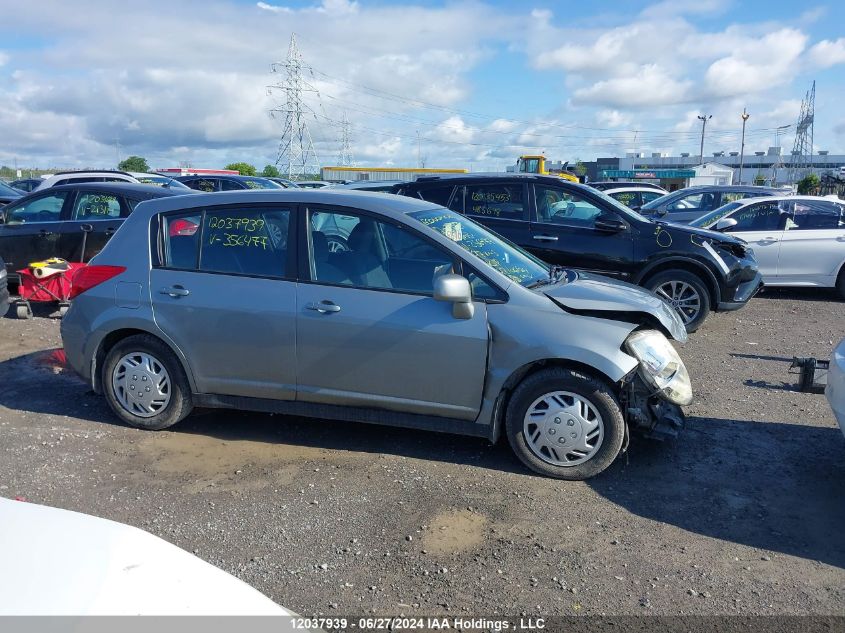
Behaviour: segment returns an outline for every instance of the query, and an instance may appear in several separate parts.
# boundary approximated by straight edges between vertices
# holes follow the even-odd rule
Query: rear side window
[[[837,229],[845,227],[845,217],[842,206],[833,202],[800,200],[794,201],[792,214],[787,223],[787,229],[794,230]]]
[[[525,200],[524,189],[523,185],[492,184],[494,185],[467,185],[464,200],[464,212],[468,215],[493,218],[521,220],[525,219]]]
[[[212,272],[276,278],[283,278],[287,275],[288,243],[291,212],[285,209],[254,209],[233,208],[203,212],[167,216],[163,224],[165,246],[164,259],[166,267]]]
[[[117,195],[98,193],[82,193],[77,197],[72,214],[72,219],[90,221],[117,219],[121,217],[121,206]]]

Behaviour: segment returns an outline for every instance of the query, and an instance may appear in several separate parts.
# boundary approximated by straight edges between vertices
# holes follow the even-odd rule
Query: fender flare
[[[696,268],[704,273],[707,281],[715,291],[716,304],[721,301],[721,285],[712,270],[703,262],[694,258],[681,256],[671,256],[666,258],[661,258],[652,262],[640,271],[639,271],[632,281],[639,286],[657,268],[664,268],[668,264],[675,262]]]

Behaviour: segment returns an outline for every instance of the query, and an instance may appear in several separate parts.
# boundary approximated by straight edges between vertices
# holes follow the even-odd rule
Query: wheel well
[[[102,368],[106,357],[111,349],[121,341],[131,336],[138,335],[156,336],[145,330],[128,328],[113,331],[106,335],[100,343],[95,355],[95,370],[92,379],[94,391],[99,394],[102,393]],[[155,337],[168,347],[172,349],[172,347],[158,337]]]
[[[686,261],[678,260],[674,260],[663,263],[660,263],[646,273],[640,280],[640,285],[644,284],[650,279],[659,273],[671,270],[683,270],[699,277],[705,285],[710,294],[711,305],[715,307],[719,302],[719,290],[711,272],[707,268],[702,265]]]
[[[545,369],[557,367],[581,372],[604,382],[613,391],[617,391],[614,387],[616,382],[599,370],[587,364],[568,359],[553,358],[537,360],[522,366],[513,372],[506,380],[502,386],[497,401],[490,440],[495,443],[501,434],[501,430],[511,395],[516,386],[529,376]]]

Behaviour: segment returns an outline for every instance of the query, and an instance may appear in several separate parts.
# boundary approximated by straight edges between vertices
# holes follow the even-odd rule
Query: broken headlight
[[[692,400],[692,391],[689,376],[683,362],[672,345],[661,332],[654,330],[641,330],[630,335],[625,342],[625,347],[639,362],[639,372],[646,383],[658,390],[661,396],[670,402],[680,405],[690,404]]]

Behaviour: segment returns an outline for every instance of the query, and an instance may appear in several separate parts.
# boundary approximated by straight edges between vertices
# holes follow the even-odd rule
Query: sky
[[[41,1],[35,5],[3,0],[0,39],[0,164],[28,167],[111,167],[127,155],[144,155],[151,167],[218,167],[241,160],[262,167],[277,161],[285,117],[270,111],[284,107],[286,92],[267,88],[284,80],[284,73],[271,73],[271,63],[285,60],[294,32],[303,63],[305,118],[320,165],[338,165],[345,117],[353,162],[358,166],[461,167],[477,171],[506,169],[520,154],[543,152],[551,159],[587,160],[634,151],[698,154],[702,114],[709,116],[704,153],[739,151],[743,107],[748,110],[746,153],[765,150],[777,142],[790,152],[803,96],[816,80],[815,148],[845,155],[845,3],[717,0],[613,1],[602,2],[315,0],[149,0],[119,4],[110,0]]]

